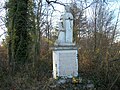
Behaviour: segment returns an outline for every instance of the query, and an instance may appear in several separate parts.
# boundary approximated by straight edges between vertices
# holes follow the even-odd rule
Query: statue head
[[[70,6],[69,5],[65,5],[65,10],[66,12],[70,12]]]

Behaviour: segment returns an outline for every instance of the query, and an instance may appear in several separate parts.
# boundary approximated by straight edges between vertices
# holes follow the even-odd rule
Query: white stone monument
[[[75,77],[79,76],[78,75],[78,57],[77,59],[78,54],[78,50],[76,46],[75,47],[75,43],[73,43],[73,17],[71,13],[70,12],[70,8],[67,4],[67,6],[65,6],[65,11],[64,15],[61,16],[59,26],[59,33],[58,38],[55,43],[55,46],[51,49],[53,49],[53,78],[62,77],[70,78]]]

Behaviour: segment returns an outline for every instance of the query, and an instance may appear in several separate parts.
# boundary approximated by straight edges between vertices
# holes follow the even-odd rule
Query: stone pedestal
[[[70,47],[66,46],[58,46],[60,47],[56,46],[51,48],[53,49],[53,78],[57,79],[55,78],[59,77],[68,78],[77,77],[78,75],[78,56],[77,58],[78,54],[78,50],[77,47],[73,46],[68,46]]]

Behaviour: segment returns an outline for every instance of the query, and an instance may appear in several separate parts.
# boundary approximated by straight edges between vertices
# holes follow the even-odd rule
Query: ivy
[[[30,38],[28,30],[28,24],[27,26],[28,22],[28,0],[9,0],[8,5],[8,14],[7,25],[9,40],[8,44],[9,44],[8,50],[9,52],[9,57],[10,63],[13,63],[11,64],[16,63],[13,65],[17,66],[22,65],[26,64],[24,63],[27,62],[29,53],[28,49],[29,45],[29,40]]]

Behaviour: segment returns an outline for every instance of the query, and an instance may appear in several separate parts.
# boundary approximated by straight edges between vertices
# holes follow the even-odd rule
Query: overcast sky
[[[1,36],[1,34],[2,34],[6,31],[5,28],[4,24],[5,16],[5,10],[2,8],[4,5],[5,0],[0,0],[0,44],[1,42],[4,37],[4,35]]]

